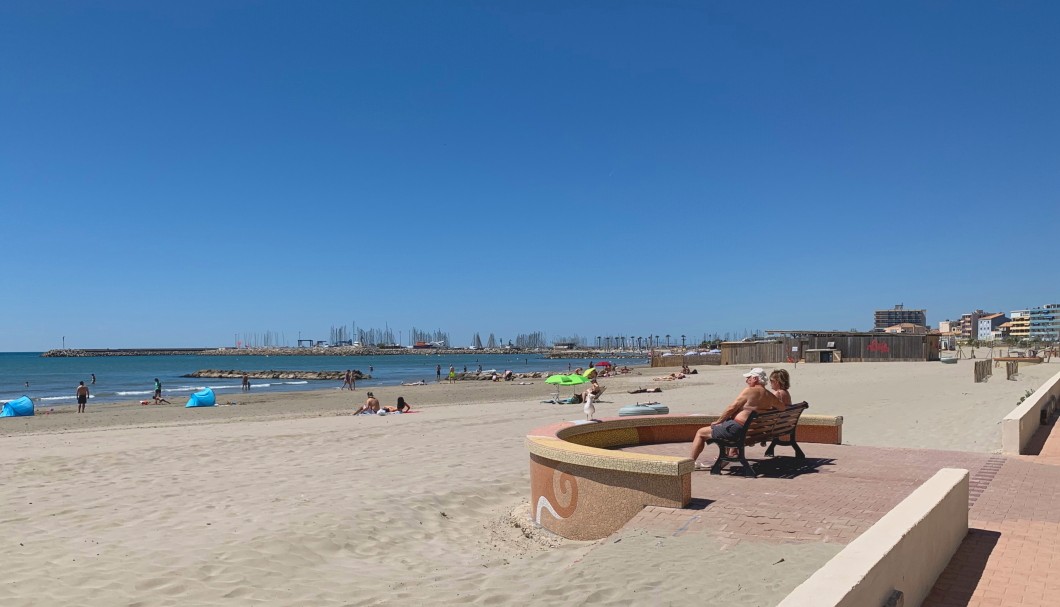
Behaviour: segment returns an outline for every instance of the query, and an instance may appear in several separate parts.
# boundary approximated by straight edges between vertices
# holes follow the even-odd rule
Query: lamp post
[[[670,334],[665,335],[667,342],[667,348],[671,347],[670,346]]]
[[[681,337],[682,342],[682,346],[683,350],[686,346],[685,345],[686,336],[682,334]]]

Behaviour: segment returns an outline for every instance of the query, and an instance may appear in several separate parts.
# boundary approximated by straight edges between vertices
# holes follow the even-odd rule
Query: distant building
[[[1019,310],[1010,312],[1009,316],[1010,320],[1008,324],[1008,336],[1017,339],[1027,339],[1030,335],[1030,315],[1029,310]]]
[[[926,310],[922,309],[918,310],[908,310],[904,308],[904,305],[900,304],[891,309],[885,310],[876,310],[874,314],[874,330],[878,331],[882,331],[889,327],[901,324],[908,323],[925,326],[927,325]]]
[[[939,325],[939,329],[940,333],[944,334],[948,334],[954,331],[959,331],[959,321],[944,320],[946,321],[940,321]]]
[[[1051,342],[1060,341],[1060,304],[1047,304],[1043,306],[1031,308],[1029,311],[1029,330],[1030,338],[1038,341]]]
[[[883,332],[895,334],[915,334],[924,335],[928,333],[928,328],[925,326],[912,323],[900,323],[883,329]]]
[[[976,339],[983,341],[989,341],[994,339],[994,331],[998,329],[1000,325],[1010,320],[1002,313],[995,313],[980,316],[978,319],[978,326]]]
[[[957,349],[957,344],[958,340],[961,336],[959,328],[958,329],[945,332],[940,332],[940,346],[942,349],[955,350]]]
[[[977,339],[978,333],[978,324],[979,318],[985,314],[984,310],[978,309],[973,312],[964,314],[960,318],[960,326],[961,338],[966,340]]]
[[[1002,341],[1010,337],[1010,334],[1012,323],[1011,319],[1007,322],[1003,323],[996,329],[992,331],[992,341]]]

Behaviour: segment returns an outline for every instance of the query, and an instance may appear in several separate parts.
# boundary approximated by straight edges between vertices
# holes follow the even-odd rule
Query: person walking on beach
[[[154,382],[154,400],[156,405],[164,403],[167,404],[171,404],[170,402],[162,397],[162,385],[159,379],[155,377]]]
[[[82,380],[80,381],[76,393],[78,408],[78,413],[83,413],[85,410],[89,396],[89,390]]]
[[[245,371],[242,376],[242,391],[249,392],[251,388],[249,376]]]
[[[449,369],[448,379],[450,384],[455,384],[456,380],[456,374],[455,367],[451,365]]]
[[[352,390],[351,383],[351,370],[347,369],[344,376],[344,382],[341,389],[346,389],[349,387],[350,390]]]
[[[439,364],[437,365],[436,366],[436,374],[437,382],[440,383],[441,379],[441,365]],[[28,382],[27,385],[28,387]]]

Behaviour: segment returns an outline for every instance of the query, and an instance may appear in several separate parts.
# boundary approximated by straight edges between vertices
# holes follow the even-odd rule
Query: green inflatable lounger
[[[0,410],[0,417],[32,416],[35,414],[34,407],[32,400],[26,396],[21,397],[10,401],[3,404]]]
[[[207,388],[191,395],[186,405],[186,408],[201,407],[210,407],[215,406],[216,402],[215,394],[212,389]]]
[[[637,404],[623,407],[618,411],[619,416],[627,416],[650,415],[665,414],[669,413],[668,407],[656,402],[651,403]]]

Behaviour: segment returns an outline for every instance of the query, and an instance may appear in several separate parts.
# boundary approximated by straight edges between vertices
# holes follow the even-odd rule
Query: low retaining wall
[[[599,539],[612,534],[648,505],[678,508],[686,506],[691,501],[691,474],[695,465],[691,458],[614,451],[615,447],[661,443],[690,442],[696,431],[716,420],[717,415],[659,415],[609,418],[593,423],[562,422],[534,430],[527,435],[526,442],[530,454],[531,504],[535,522],[548,530],[570,539],[585,540]],[[802,415],[796,431],[799,442],[841,444],[842,417]]]
[[[883,607],[895,591],[901,591],[905,605],[916,606],[922,603],[966,536],[968,528],[968,471],[961,469],[942,469],[866,531],[854,540],[782,601],[777,607]]]
[[[1060,405],[1060,373],[1057,373],[1002,419],[1002,453],[1007,454],[1024,454],[1027,445],[1040,426],[1043,418],[1052,415]]]

